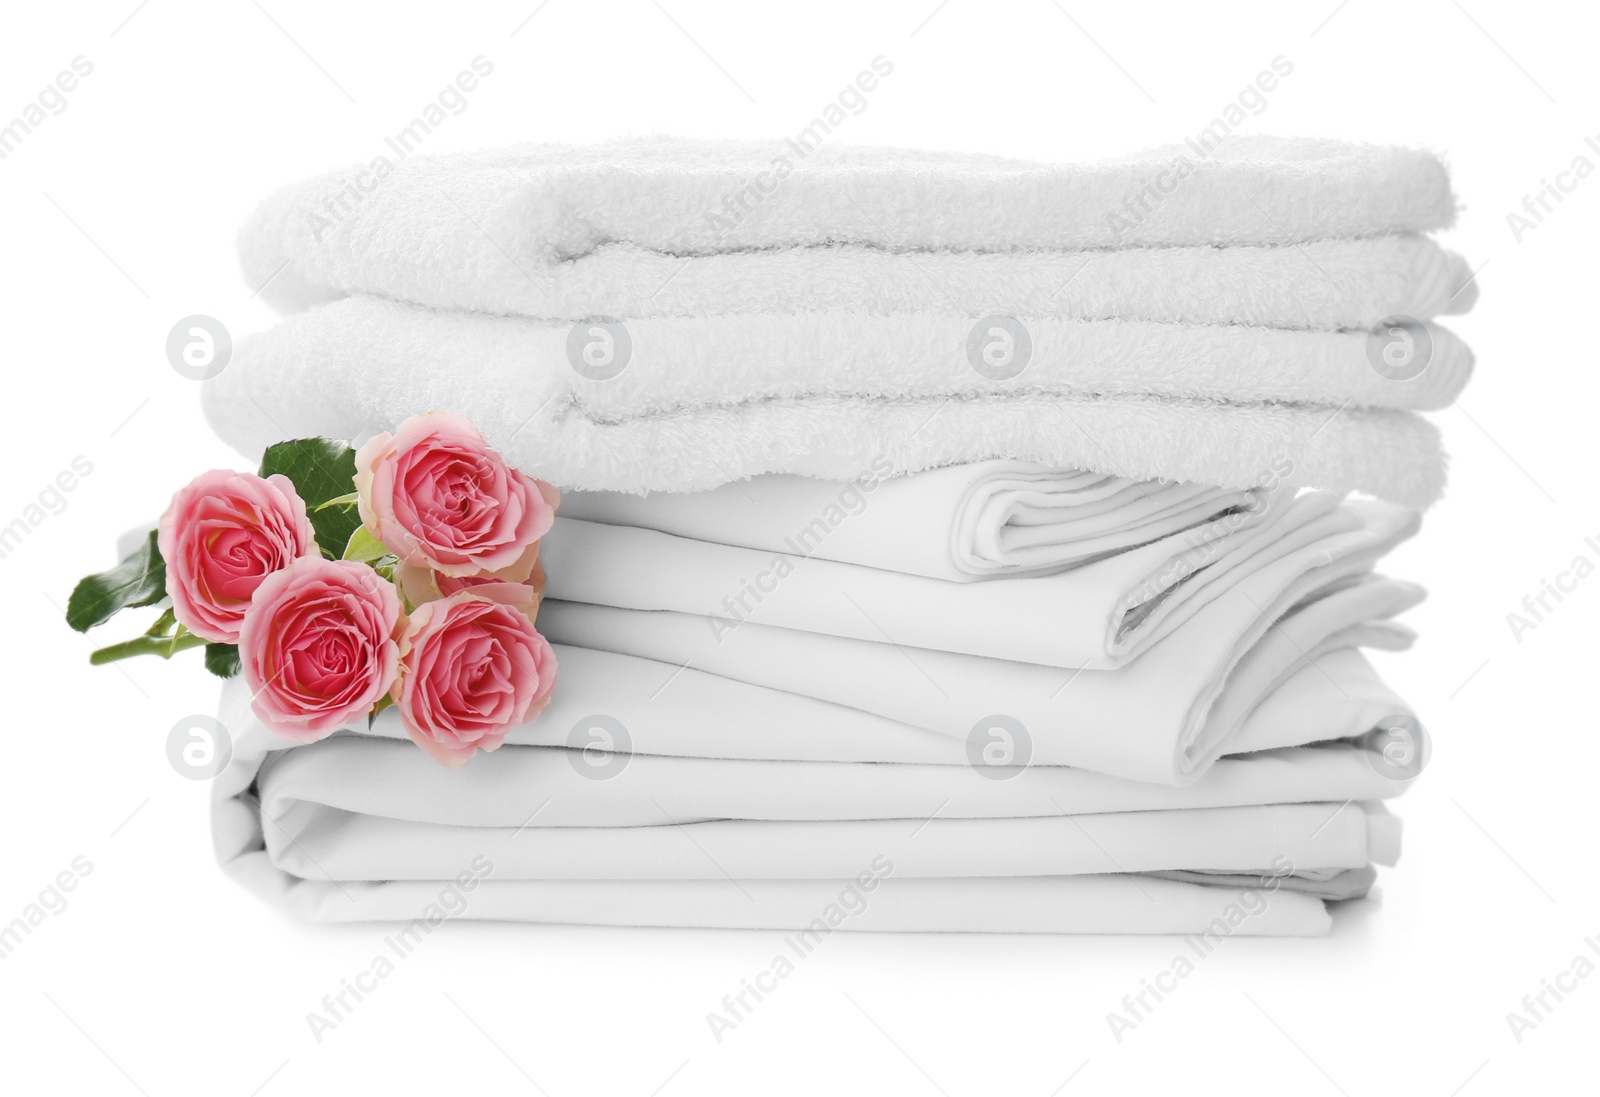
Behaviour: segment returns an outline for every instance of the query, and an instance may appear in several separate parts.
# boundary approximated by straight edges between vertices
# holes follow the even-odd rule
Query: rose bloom
[[[398,637],[405,625],[399,596],[394,586],[365,564],[306,557],[267,578],[257,590],[239,636],[242,673],[253,695],[253,710],[269,729],[293,739],[312,742],[366,716],[393,685],[399,664]]]
[[[501,572],[512,581],[524,580],[534,566],[533,546],[550,529],[560,494],[555,489],[508,466],[464,417],[451,413],[437,412],[408,418],[393,435],[379,434],[357,450],[355,479],[360,517],[369,531],[402,562],[459,578],[483,572]]]
[[[532,718],[547,705],[557,669],[553,651],[521,609],[484,595],[473,588],[417,607],[400,642],[402,671],[392,693],[408,735],[429,755],[446,766],[459,767],[478,749],[497,750],[510,729]]]
[[[534,546],[532,570],[523,578],[511,579],[506,572],[487,572],[465,577],[450,577],[426,568],[402,563],[395,568],[395,580],[410,605],[419,605],[469,590],[480,595],[515,607],[536,624],[538,609],[546,583],[546,576]]]
[[[229,470],[216,470],[204,473],[175,494],[159,523],[158,546],[166,566],[166,586],[176,619],[191,632],[213,642],[237,643],[241,623],[261,582],[296,559],[319,554],[305,506],[288,477],[276,475],[266,479]]]

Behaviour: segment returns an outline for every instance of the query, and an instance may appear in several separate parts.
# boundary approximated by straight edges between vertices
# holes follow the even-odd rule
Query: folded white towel
[[[1163,478],[1247,489],[1277,475],[1285,483],[1362,491],[1413,507],[1429,505],[1443,489],[1444,465],[1435,427],[1405,412],[1354,406],[1247,405],[1083,394],[1082,388],[1007,391],[1003,385],[1033,385],[1029,369],[1011,382],[988,382],[963,359],[924,374],[919,370],[877,383],[872,362],[855,358],[857,395],[776,395],[814,387],[803,378],[834,368],[811,357],[750,387],[739,377],[712,384],[698,365],[673,378],[652,373],[642,359],[609,382],[578,375],[565,352],[569,327],[426,310],[368,299],[351,299],[288,320],[237,345],[232,363],[201,392],[208,418],[224,440],[250,455],[285,437],[320,435],[349,438],[387,429],[420,409],[450,409],[469,416],[513,463],[562,487],[628,491],[705,489],[760,473],[780,472],[843,480],[1002,457],[1142,479]],[[1436,401],[1464,378],[1430,368],[1410,383],[1382,379],[1354,345],[1344,349],[1339,384],[1308,376],[1305,383],[1328,399],[1342,386],[1371,399]],[[1244,376],[1231,359],[1214,356],[1184,384],[1224,391]],[[1361,339],[1324,333],[1265,332],[1269,339]],[[779,349],[753,343],[744,362],[757,365]],[[651,321],[693,328],[709,321]],[[1134,330],[1140,326],[1111,324],[1095,330]],[[1227,383],[1204,380],[1210,369]],[[1104,369],[1114,379],[1125,364]]]
[[[1425,369],[1409,380],[1394,380],[1373,369],[1367,332],[1316,332],[1234,326],[1178,325],[1119,320],[1028,320],[1013,332],[987,320],[925,311],[877,316],[842,311],[644,319],[615,324],[558,322],[436,311],[368,296],[331,304],[240,342],[230,366],[207,389],[222,396],[250,373],[273,373],[282,357],[311,351],[345,374],[355,400],[386,385],[399,360],[424,370],[447,361],[464,385],[494,384],[510,377],[562,417],[575,413],[599,423],[627,423],[666,413],[725,408],[733,412],[765,401],[858,398],[892,402],[1109,396],[1326,405],[1325,417],[1340,406],[1436,409],[1448,405],[1470,379],[1473,362],[1469,348],[1446,329],[1429,324],[1432,343]],[[997,380],[975,369],[998,330],[1009,341],[1016,373]],[[579,373],[591,346],[603,350],[616,374],[597,381]]]
[[[1160,541],[1058,574],[986,583],[956,583],[858,565],[715,544],[648,530],[560,518],[541,544],[549,598],[642,610],[671,610],[706,617],[705,641],[717,646],[732,645],[746,622],[876,642],[1069,668],[1122,666],[1167,637],[1185,634],[1181,626],[1204,607],[1248,583],[1252,602],[1240,602],[1230,630],[1211,627],[1203,641],[1218,651],[1230,650],[1268,614],[1276,616],[1316,589],[1363,571],[1419,528],[1416,514],[1370,501],[1341,502],[1335,493],[1308,493],[1274,507],[1261,532],[1208,557],[1202,549]]]
[[[519,266],[531,272],[617,242],[684,256],[757,248],[854,243],[894,250],[955,249],[981,251],[1290,243],[1432,230],[1449,225],[1456,210],[1444,165],[1426,152],[1329,141],[1245,136],[1203,153],[1181,144],[1100,163],[1051,165],[992,157],[827,144],[809,148],[786,142],[635,138],[588,146],[527,145],[488,153],[404,159],[376,175],[372,165],[351,166],[285,189],[265,201],[242,233],[241,250],[252,286],[273,280],[290,300],[331,279],[326,272],[416,269],[425,225],[429,266],[460,269],[475,286],[502,280]],[[777,157],[790,167],[776,180]]]
[[[1264,519],[1278,516],[1291,493],[1262,488],[1234,490],[1184,483],[1134,480],[1084,471],[1052,470],[1022,462],[985,461],[887,479],[845,483],[782,475],[760,476],[705,492],[637,494],[571,491],[562,495],[563,518],[656,530],[679,537],[782,554],[792,560],[815,558],[952,581],[1048,574],[1164,539],[1171,550],[1172,577],[1187,575],[1277,528]],[[1151,576],[1153,592],[1161,576]]]
[[[623,244],[605,245],[582,257],[545,267],[516,264],[492,240],[474,231],[451,243],[472,252],[449,261],[435,253],[354,252],[324,246],[298,253],[292,266],[265,283],[260,295],[284,311],[299,311],[343,297],[363,294],[439,307],[572,321],[589,315],[634,318],[840,311],[880,315],[934,310],[974,318],[997,314],[1026,318],[1121,320],[1325,330],[1365,329],[1394,314],[1424,319],[1470,310],[1478,293],[1466,260],[1419,236],[1313,240],[1297,246],[1179,247],[1076,251],[979,252],[943,250],[908,253],[861,245],[797,247],[685,257]],[[269,276],[270,259],[246,254],[247,267]],[[265,243],[247,231],[246,246]]]

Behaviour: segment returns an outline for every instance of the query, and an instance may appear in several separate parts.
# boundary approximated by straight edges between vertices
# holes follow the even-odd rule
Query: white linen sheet
[[[1065,769],[1024,771],[1013,787],[1038,794],[1034,773],[1074,806],[1052,805],[1054,818],[960,818],[947,804],[930,823],[915,818],[835,825],[825,844],[776,842],[767,827],[804,828],[796,822],[710,828],[585,826],[559,812],[589,813],[608,783],[574,775],[569,752],[510,745],[453,773],[433,766],[405,741],[391,711],[366,734],[345,734],[320,744],[297,745],[241,720],[242,691],[230,682],[222,714],[242,727],[230,765],[218,780],[214,820],[218,854],[229,874],[265,899],[300,917],[326,921],[407,921],[408,942],[448,918],[629,925],[832,930],[1095,933],[1317,934],[1330,924],[1317,896],[1366,865],[1309,867],[1311,861],[1393,860],[1399,831],[1379,806],[1340,803],[1393,791],[1354,746],[1307,748],[1226,760],[1196,788],[1159,790]],[[791,786],[798,774],[744,763],[737,776],[715,763],[635,757],[617,779],[630,813],[645,803],[728,808],[699,797],[751,799],[740,778]],[[1077,866],[1085,875],[916,877],[941,864],[981,869],[995,825],[1029,827],[1067,827],[1079,837],[1018,867]],[[874,791],[892,796],[947,788],[971,810],[993,801],[992,782],[962,766],[852,766]],[[661,838],[670,834],[699,856],[683,828],[720,860],[770,872],[769,850],[805,848],[800,868],[869,851],[831,879],[730,879],[670,853],[661,861]],[[1199,823],[1190,853],[1224,859],[1188,870],[1186,881],[1093,873],[1092,857],[1173,860],[1151,831],[1174,817]],[[597,855],[561,844],[567,839],[622,845],[654,863],[705,879],[521,880],[516,875],[579,868]],[[1221,803],[1255,801],[1276,787],[1326,799],[1264,810],[1247,836]],[[808,790],[833,789],[841,764],[809,766]],[[1230,872],[1255,844],[1266,862]],[[1118,814],[1083,810],[1141,804],[1151,807]],[[454,820],[389,824],[437,813]],[[529,813],[523,806],[536,795],[547,805]],[[1289,862],[1291,847],[1310,860]],[[614,866],[615,850],[597,854]],[[880,842],[903,831],[899,845]]]
[[[893,644],[1069,668],[1109,668],[1124,665],[1168,635],[1190,633],[1188,641],[1224,651],[1235,649],[1263,615],[1273,619],[1315,588],[1362,571],[1418,529],[1418,515],[1371,501],[1340,503],[1335,495],[1318,492],[1287,500],[1273,525],[1277,534],[1251,537],[1190,571],[1188,550],[1158,542],[1058,574],[979,584],[957,583],[822,559],[805,559],[679,537],[649,530],[559,518],[541,545],[550,598],[643,610],[672,610],[708,617],[708,633],[721,644],[752,623]],[[1236,611],[1199,634],[1178,627],[1216,600],[1229,601]]]
[[[1273,711],[1282,725],[1250,732],[1265,747],[1361,735],[1388,716],[1410,712],[1404,701],[1383,685],[1354,647],[1404,648],[1411,633],[1386,619],[1420,601],[1420,588],[1396,580],[1371,579],[1336,589],[1279,620],[1256,618],[1247,643],[1236,649],[1215,645],[1208,630],[1237,608],[1223,601],[1196,618],[1193,624],[1122,669],[1080,672],[749,624],[721,645],[695,615],[621,610],[546,600],[539,626],[554,643],[654,660],[657,669],[629,690],[620,674],[608,693],[569,675],[551,703],[615,716],[631,729],[653,725],[681,698],[708,707],[707,692],[728,695],[728,702],[706,709],[704,736],[713,736],[711,712],[739,714],[728,680],[769,690],[742,700],[750,724],[781,710],[780,695],[823,700],[900,725],[940,732],[964,745],[1001,716],[1021,722],[1033,762],[1077,766],[1142,781],[1177,785],[1192,780],[1231,745],[1266,698],[1289,691]],[[690,673],[716,677],[716,685],[691,678],[693,693],[677,692]]]
[[[679,824],[664,815],[652,826],[560,828],[462,827],[351,813],[302,803],[265,828],[266,849],[277,866],[300,878],[374,881],[447,879],[479,854],[494,860],[498,879],[572,880],[577,879],[845,879],[881,855],[890,859],[900,877],[1028,876],[1175,870],[1270,873],[1275,863],[1318,870],[1361,868],[1370,861],[1391,865],[1398,854],[1398,832],[1386,825],[1369,831],[1365,811],[1321,803],[990,819],[916,819],[789,821],[718,820]],[[263,781],[264,810],[272,801],[271,773]]]
[[[1196,782],[1180,787],[1140,783],[1068,766],[1031,765],[997,780],[968,765],[688,758],[576,748],[511,745],[459,770],[448,770],[427,758],[406,740],[384,735],[349,733],[292,749],[255,727],[245,749],[264,753],[260,780],[262,811],[280,821],[310,805],[357,815],[460,827],[526,828],[639,827],[731,820],[776,822],[1020,818],[1316,802],[1375,801],[1400,795],[1407,786],[1386,776],[1370,751],[1355,743],[1340,742],[1224,757]]]
[[[305,920],[324,922],[395,922],[402,955],[440,924],[451,919],[604,926],[745,929],[794,933],[798,957],[807,955],[833,931],[1129,935],[1208,934],[1210,938],[1325,935],[1333,924],[1323,901],[1285,887],[1258,886],[1240,889],[1119,874],[1052,877],[929,879],[882,877],[873,891],[865,894],[856,879],[734,882],[723,880],[647,881],[518,881],[477,878],[471,892],[454,880],[343,883],[295,878],[272,866],[264,852],[253,852],[229,863],[234,877],[263,900]]]
[[[1190,536],[1167,542],[1177,556],[1209,550],[1200,563],[1211,562],[1247,541],[1274,505],[1280,508],[1295,493],[1270,478],[1262,488],[1229,489],[1168,481],[1142,481],[1079,470],[1054,470],[1024,462],[998,460],[951,466],[898,477],[843,482],[784,475],[759,476],[703,492],[637,494],[575,491],[564,493],[560,512],[565,518],[654,530],[693,540],[846,563],[958,582],[1052,573],[1183,533]]]

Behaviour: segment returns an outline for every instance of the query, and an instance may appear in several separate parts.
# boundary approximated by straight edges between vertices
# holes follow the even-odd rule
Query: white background
[[[1506,214],[1600,139],[1596,12],[1580,3],[1108,4],[1047,0],[761,5],[686,0],[480,4],[349,5],[301,0],[9,5],[0,39],[0,121],[12,117],[80,53],[95,70],[0,166],[0,299],[6,364],[0,526],[18,516],[77,455],[94,469],[1,565],[7,748],[0,772],[0,922],[9,921],[79,854],[94,864],[69,902],[0,963],[0,1085],[13,1092],[196,1093],[486,1092],[1048,1094],[1285,1089],[1306,1093],[1501,1093],[1591,1088],[1600,976],[1590,978],[1518,1044],[1505,1017],[1600,936],[1600,888],[1594,874],[1598,577],[1589,578],[1519,643],[1505,617],[1600,537],[1594,486],[1596,233],[1600,177],[1585,180],[1540,228],[1515,241]],[[209,848],[206,786],[175,774],[163,750],[172,723],[215,702],[197,658],[92,669],[59,612],[75,579],[110,563],[115,534],[158,513],[173,490],[203,468],[246,464],[207,435],[195,385],[168,367],[163,341],[178,318],[207,312],[242,334],[273,319],[238,276],[231,238],[255,200],[278,184],[368,158],[480,53],[495,71],[427,142],[425,152],[647,132],[773,137],[798,131],[879,53],[895,66],[843,140],[1073,160],[1123,152],[1195,133],[1280,53],[1295,67],[1244,131],[1423,144],[1449,158],[1463,211],[1445,242],[1482,267],[1478,311],[1448,322],[1476,348],[1479,374],[1457,407],[1438,415],[1452,457],[1450,494],[1386,570],[1427,583],[1432,599],[1409,617],[1423,640],[1381,667],[1415,703],[1436,743],[1432,765],[1402,802],[1407,852],[1373,901],[1339,912],[1331,939],[1228,942],[1119,1045],[1104,1018],[1181,947],[1173,940],[836,935],[718,1045],[704,1017],[777,952],[779,934],[446,925],[319,1045],[304,1018],[379,951],[383,929],[297,925],[223,878]]]

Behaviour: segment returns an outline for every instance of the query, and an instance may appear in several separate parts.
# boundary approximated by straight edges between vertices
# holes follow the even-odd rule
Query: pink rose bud
[[[456,578],[506,570],[509,581],[519,581],[533,565],[528,550],[550,529],[559,496],[555,489],[508,466],[463,416],[437,411],[405,420],[393,435],[378,434],[357,451],[355,478],[359,513],[366,528],[401,561]]]
[[[166,566],[166,584],[177,620],[192,633],[214,642],[237,643],[241,624],[258,587],[266,578],[300,557],[319,555],[305,505],[286,476],[276,475],[264,480],[254,474],[217,470],[204,473],[175,494],[159,523],[158,546]]]
[[[546,574],[537,557],[538,545],[529,550],[533,561],[531,570],[519,579],[508,578],[509,574],[520,574],[523,569],[521,565],[503,572],[485,572],[465,577],[446,576],[423,567],[402,563],[395,570],[395,580],[411,605],[418,605],[469,590],[493,600],[512,605],[536,623],[538,610],[546,584]]]
[[[253,695],[253,710],[268,728],[290,738],[312,742],[365,717],[394,683],[400,659],[397,638],[404,627],[401,602],[393,585],[364,564],[305,557],[267,578],[258,588],[239,635],[242,672]]]
[[[402,671],[393,691],[402,722],[412,739],[435,760],[452,767],[460,766],[478,749],[497,750],[510,729],[531,719],[547,704],[558,671],[553,651],[521,609],[469,590],[418,606],[401,641]]]

